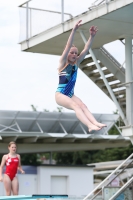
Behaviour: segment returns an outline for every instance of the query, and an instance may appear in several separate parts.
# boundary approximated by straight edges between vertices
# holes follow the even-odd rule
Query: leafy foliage
[[[42,161],[38,161],[38,154],[22,154],[21,157],[21,164],[24,165],[29,165],[36,166],[42,163],[40,162]]]

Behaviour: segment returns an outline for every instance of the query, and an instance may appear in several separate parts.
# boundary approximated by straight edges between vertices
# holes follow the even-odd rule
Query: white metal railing
[[[28,41],[30,38],[59,24],[63,24],[66,20],[69,20],[73,18],[73,15],[64,11],[64,0],[61,0],[60,11],[57,11],[49,9],[37,8],[33,6],[30,6],[31,3],[35,1],[31,0],[27,0],[27,1],[19,6],[20,14],[20,36],[19,40],[20,42],[24,41]],[[90,10],[94,9],[103,4],[104,4],[108,7],[109,2],[113,1],[111,0],[96,0],[89,9]],[[45,3],[44,6],[45,8]]]
[[[133,160],[130,159],[133,157],[133,154],[131,154],[128,158],[119,165],[112,173],[101,182],[98,186],[83,199],[84,200],[88,199],[91,200],[95,199],[99,194],[100,193],[101,193],[104,187],[107,186],[117,177],[128,167],[129,167],[132,162],[133,164]],[[113,175],[114,176],[113,179],[110,180],[110,179]],[[128,185],[125,185],[125,188],[123,185],[124,190],[126,187]],[[126,166],[125,167],[126,162],[128,162]],[[119,172],[117,171],[122,170]],[[116,175],[114,174],[119,173]],[[127,161],[131,160],[130,161],[130,162]],[[96,191],[99,190],[98,192]],[[109,199],[112,200],[114,199]],[[123,170],[122,168],[123,166]]]
[[[115,200],[117,196],[118,197],[129,185],[133,182],[133,176],[129,181],[118,190],[109,200]]]
[[[63,24],[65,20],[71,19],[73,18],[72,14],[64,12],[64,0],[61,0],[61,12],[57,11],[45,9],[36,8],[29,6],[29,2],[32,0],[29,0],[19,6],[20,10],[20,18],[23,18],[21,19],[20,20],[20,34],[23,36],[20,36],[20,40],[21,42],[27,40],[27,41],[32,37],[52,27],[52,25],[54,26],[59,24],[61,23]],[[41,26],[40,21],[43,22],[43,26],[42,24]],[[40,27],[37,26],[40,24],[40,26]],[[37,17],[37,15],[41,15]],[[48,21],[49,19],[50,21]],[[46,20],[46,24],[45,22]],[[51,17],[51,20],[50,19]]]
[[[97,7],[103,4],[106,4],[107,7],[109,3],[110,2],[115,0],[97,0],[93,2],[91,7],[87,8],[90,10],[96,9]]]
[[[117,67],[121,68],[121,64],[107,51],[104,47],[100,47],[100,50],[113,62]]]

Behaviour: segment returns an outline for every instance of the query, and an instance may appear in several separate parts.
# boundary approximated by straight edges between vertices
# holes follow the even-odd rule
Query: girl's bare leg
[[[107,125],[97,122],[97,121],[92,114],[88,109],[86,105],[77,97],[74,95],[73,94],[72,100],[76,102],[81,108],[85,114],[87,118],[88,118],[91,123],[101,128],[106,126]]]
[[[6,196],[10,196],[11,194],[11,181],[8,175],[4,174],[4,179],[3,180],[6,193]]]
[[[89,119],[87,118],[85,114],[81,108],[73,99],[74,98],[70,98],[65,95],[61,94],[63,93],[56,92],[55,97],[57,104],[64,107],[68,109],[70,109],[74,110],[78,119],[84,124],[88,127],[89,132],[91,132],[93,130],[99,130],[102,129],[97,126],[91,123]]]
[[[14,178],[12,181],[12,191],[13,195],[18,195],[19,187],[18,179],[19,178],[15,177]]]

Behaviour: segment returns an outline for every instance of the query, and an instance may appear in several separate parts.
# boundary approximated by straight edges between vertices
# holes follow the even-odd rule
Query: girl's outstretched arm
[[[85,45],[84,49],[83,50],[80,54],[78,58],[77,59],[77,64],[79,65],[87,54],[91,46],[97,31],[98,31],[98,30],[96,26],[91,26],[90,31],[89,29],[90,33],[90,36],[86,44]]]
[[[74,35],[77,29],[81,26],[81,21],[83,20],[81,20],[77,22],[72,30],[67,42],[66,46],[60,58],[59,65],[58,69],[60,70],[66,65],[68,53],[69,53],[70,49],[72,46],[74,38]]]

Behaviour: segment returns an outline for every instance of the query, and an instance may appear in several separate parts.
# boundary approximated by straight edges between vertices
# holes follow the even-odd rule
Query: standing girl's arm
[[[97,31],[98,31],[97,27],[96,26],[92,26],[89,31],[90,31],[90,36],[86,44],[85,45],[84,49],[83,50],[80,54],[78,58],[77,59],[77,64],[79,65],[87,54],[91,46]]]
[[[5,166],[6,160],[6,156],[5,154],[2,158],[1,164],[0,167],[0,181],[3,181],[2,173],[3,171],[3,167]]]
[[[82,20],[81,20],[77,22],[72,30],[67,42],[66,46],[60,58],[59,65],[58,69],[60,70],[66,65],[67,59],[68,54],[72,46],[74,38],[74,35],[76,31],[79,27],[80,26],[82,25],[80,24]]]
[[[19,154],[17,154],[17,155],[19,159],[18,171],[19,170],[23,175],[25,172],[25,170],[24,172],[21,166],[21,158]]]

